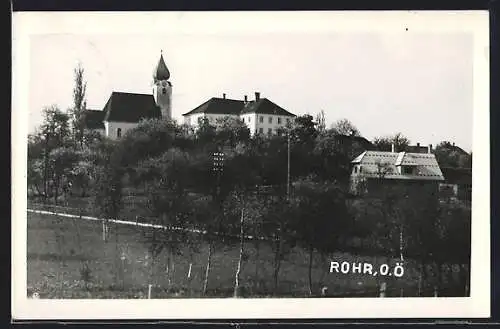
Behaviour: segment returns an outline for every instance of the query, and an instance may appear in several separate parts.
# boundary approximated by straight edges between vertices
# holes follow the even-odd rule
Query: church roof
[[[89,129],[103,129],[105,128],[104,123],[105,112],[101,110],[97,110],[87,109],[84,112],[84,117],[85,127]]]
[[[153,76],[153,77],[155,81],[162,80],[168,80],[170,77],[170,73],[167,67],[162,54],[161,55],[159,61],[154,71]]]
[[[106,113],[103,121],[125,122],[134,123],[138,123],[141,119],[152,118],[157,118],[161,117],[161,110],[156,104],[153,95],[119,92],[114,92],[113,91],[102,111]]]
[[[183,114],[183,116],[199,113],[237,115],[248,113],[269,114],[287,116],[295,116],[295,115],[285,110],[266,98],[262,98],[257,101],[252,101],[245,103],[244,101],[224,98],[218,98],[212,97],[207,101],[187,113]]]

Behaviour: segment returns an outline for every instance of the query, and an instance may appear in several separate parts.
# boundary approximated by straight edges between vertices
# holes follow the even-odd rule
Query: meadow
[[[120,224],[111,224],[106,241],[102,240],[102,222],[33,213],[28,212],[27,287],[29,296],[35,291],[43,298],[147,298],[149,284],[153,284],[151,298],[176,298],[232,297],[239,252],[239,245],[217,247],[213,253],[206,295],[202,293],[207,260],[208,245],[202,244],[197,251],[182,250],[174,256],[167,276],[167,252],[161,252],[153,266],[144,235],[146,229]],[[321,287],[328,286],[328,297],[378,297],[381,283],[387,283],[386,297],[417,296],[419,277],[414,262],[406,260],[404,264],[404,274],[401,278],[376,276],[356,273],[330,273],[330,261],[369,262],[376,268],[385,263],[392,266],[400,260],[379,256],[365,256],[339,252],[323,257],[316,255],[312,268],[313,296],[320,296]],[[274,255],[268,242],[261,242],[257,245],[249,240],[245,245],[246,258],[241,275],[242,296],[255,298],[264,297],[309,297],[308,272],[308,253],[299,247],[293,248],[282,262],[277,293],[273,289],[273,267]],[[421,289],[421,296],[432,296],[434,292],[427,287]],[[451,269],[450,281],[454,281],[458,275]],[[445,295],[453,295],[452,291]]]

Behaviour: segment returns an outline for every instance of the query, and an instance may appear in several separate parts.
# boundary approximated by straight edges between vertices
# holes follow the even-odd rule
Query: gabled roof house
[[[365,151],[352,161],[351,183],[351,187],[353,191],[359,190],[360,183],[367,183],[367,185],[395,183],[401,183],[406,184],[427,182],[433,184],[437,187],[439,183],[444,181],[444,177],[433,153],[386,152],[378,151]]]
[[[280,128],[285,127],[296,115],[284,109],[267,98],[261,98],[259,92],[256,92],[254,100],[249,101],[246,95],[243,100],[228,99],[224,93],[222,98],[213,97],[208,100],[187,113],[183,114],[185,123],[189,124],[195,127],[199,125],[199,120],[203,118],[208,120],[210,124],[216,126],[218,119],[228,116],[238,118],[244,121],[249,128],[252,134],[258,133],[271,135],[278,132]]]

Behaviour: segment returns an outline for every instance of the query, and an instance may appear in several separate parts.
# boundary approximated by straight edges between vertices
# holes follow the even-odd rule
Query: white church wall
[[[113,122],[105,121],[104,123],[105,127],[106,135],[109,138],[114,139],[118,139],[118,129],[121,129],[121,137],[123,137],[127,131],[128,131],[136,127],[137,127],[138,123],[120,122]]]

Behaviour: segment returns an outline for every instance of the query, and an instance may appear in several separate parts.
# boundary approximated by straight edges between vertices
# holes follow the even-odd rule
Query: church
[[[119,139],[129,130],[135,128],[142,119],[160,118],[172,120],[172,84],[170,80],[170,72],[165,62],[162,51],[159,60],[153,72],[153,89],[152,94],[127,93],[113,91],[102,110],[86,110],[84,115],[86,129],[96,131],[102,135],[112,139]],[[183,115],[185,123],[196,128],[201,119],[207,119],[211,125],[216,126],[219,118],[228,117],[239,118],[250,128],[251,134],[264,134],[271,135],[278,132],[280,128],[285,127],[296,116],[268,99],[260,97],[260,93],[255,91],[255,99],[250,101],[246,95],[243,100],[228,99],[224,93],[222,98],[214,97]]]

